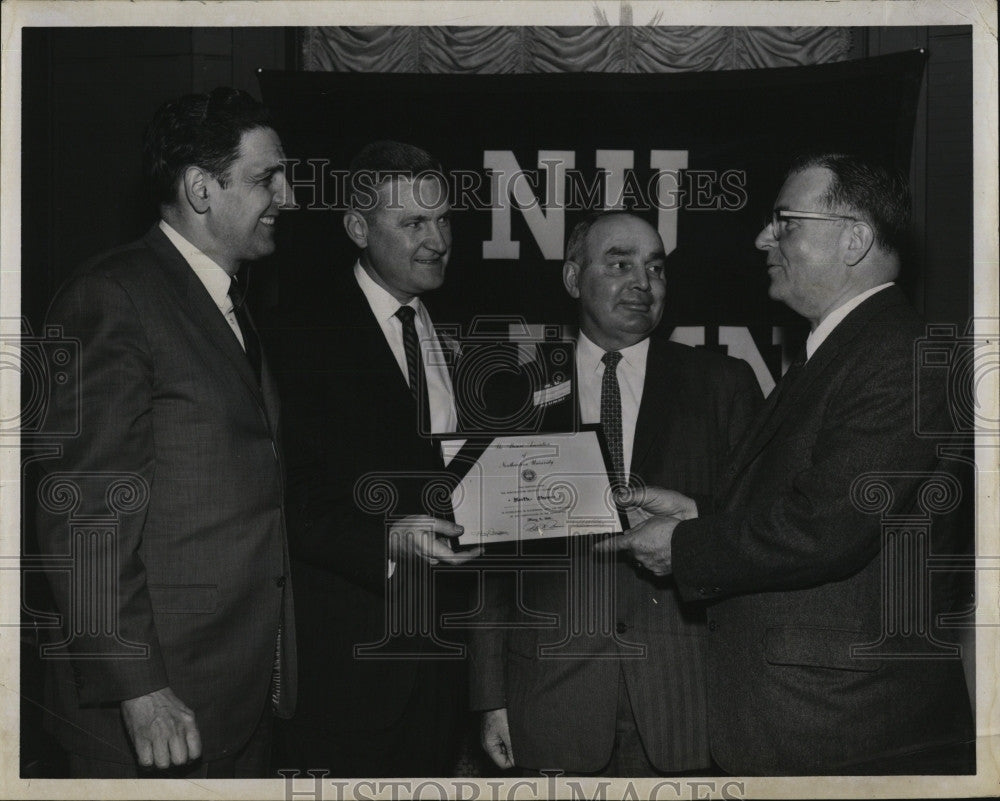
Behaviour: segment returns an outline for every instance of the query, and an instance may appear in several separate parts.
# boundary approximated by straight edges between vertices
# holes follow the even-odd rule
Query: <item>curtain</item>
[[[414,26],[354,27],[312,27],[303,29],[302,46],[304,68],[310,71],[504,74],[566,72],[659,73],[801,66],[844,60],[852,47],[849,27],[697,27],[657,26],[658,16],[651,25],[604,25],[589,27],[446,27]]]

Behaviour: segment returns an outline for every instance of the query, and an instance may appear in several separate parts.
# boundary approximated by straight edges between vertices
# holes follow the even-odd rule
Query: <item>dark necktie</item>
[[[798,379],[805,365],[806,357],[804,348],[796,357],[770,394],[764,407],[760,410],[755,424],[751,426],[752,434],[748,434],[747,441],[753,441],[761,432],[768,430],[776,417],[776,413],[786,402],[791,389]]]
[[[235,276],[233,276],[228,294],[233,303],[234,313],[242,335],[245,352],[253,370],[258,383],[261,384],[261,364],[262,360],[260,344],[248,313],[245,307],[245,297]]]
[[[600,415],[600,421],[607,445],[613,473],[611,477],[613,490],[625,486],[624,452],[623,448],[621,395],[616,370],[618,364],[622,358],[621,352],[609,351],[602,357],[605,367],[602,383]]]
[[[430,434],[430,420],[429,401],[420,348],[415,325],[415,311],[413,307],[405,305],[399,308],[396,313],[402,324],[404,352],[406,357],[409,388],[418,407],[421,424],[421,432]]]
[[[773,391],[774,396],[774,402],[771,409],[776,409],[788,393],[797,380],[806,362],[806,353],[804,347],[797,355],[785,373],[779,381]]]

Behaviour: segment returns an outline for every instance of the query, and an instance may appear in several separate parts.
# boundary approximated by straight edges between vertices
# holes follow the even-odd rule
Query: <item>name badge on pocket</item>
[[[568,396],[571,391],[571,381],[567,380],[560,383],[544,387],[534,392],[533,397],[533,403],[535,407],[546,406],[556,402]]]

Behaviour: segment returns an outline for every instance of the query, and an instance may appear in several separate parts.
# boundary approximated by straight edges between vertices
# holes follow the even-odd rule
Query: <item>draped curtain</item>
[[[658,17],[649,25],[602,25],[590,27],[442,27],[420,26],[346,27],[305,27],[302,40],[303,67],[311,71],[506,74],[563,72],[652,73],[745,69],[809,65],[844,60],[852,47],[849,27],[685,27],[656,25]]]

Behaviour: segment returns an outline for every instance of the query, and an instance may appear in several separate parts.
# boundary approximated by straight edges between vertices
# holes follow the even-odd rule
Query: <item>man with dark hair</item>
[[[46,324],[79,341],[82,363],[79,399],[68,386],[54,384],[50,420],[61,430],[80,430],[45,467],[47,475],[40,486],[39,541],[48,557],[73,557],[72,569],[49,572],[66,639],[44,652],[51,671],[46,724],[69,753],[71,774],[83,778],[264,776],[268,765],[272,715],[290,715],[295,703],[294,625],[288,588],[276,388],[235,278],[242,264],[272,253],[279,208],[290,198],[281,145],[263,106],[241,91],[222,87],[209,94],[189,95],[163,105],[148,128],[144,150],[147,175],[160,197],[160,220],[141,240],[92,259],[72,276],[53,300]]]
[[[272,128],[269,110],[246,93],[233,89],[221,87],[208,94],[190,95],[164,104],[155,114],[147,130],[143,146],[143,166],[150,187],[156,194],[157,201],[171,207],[176,201],[177,182],[181,179],[183,171],[190,163],[198,162],[224,186],[230,181],[229,169],[239,157],[239,146],[243,132],[259,128]]]
[[[736,774],[848,774],[969,772],[972,740],[971,716],[961,663],[937,619],[949,601],[919,555],[955,553],[951,529],[936,525],[925,542],[920,531],[952,485],[937,474],[936,441],[917,434],[915,408],[927,413],[935,430],[946,430],[946,390],[937,376],[915,369],[915,342],[925,334],[923,323],[893,282],[900,268],[899,248],[908,224],[909,197],[903,178],[857,157],[832,153],[795,163],[755,244],[766,253],[771,294],[811,322],[802,361],[792,365],[735,451],[713,515],[676,492],[647,490],[645,508],[659,514],[599,547],[627,551],[655,575],[671,574],[685,600],[709,602],[708,692],[712,753],[721,768]],[[900,525],[883,527],[881,516]]]
[[[421,296],[442,285],[451,249],[450,206],[436,159],[414,145],[378,141],[365,147],[350,164],[354,200],[342,219],[347,235],[360,251],[356,264],[339,274],[331,295],[321,298],[322,308],[289,310],[289,319],[276,328],[282,366],[289,455],[289,530],[299,630],[317,632],[300,643],[300,697],[298,714],[285,726],[288,767],[328,770],[334,776],[449,776],[456,756],[456,724],[462,698],[460,648],[444,643],[437,633],[447,576],[437,574],[474,557],[477,551],[454,552],[447,539],[460,534],[433,483],[445,466],[435,435],[459,429],[452,377],[441,355],[442,346]]]
[[[551,566],[523,571],[518,578],[519,598],[504,575],[487,576],[489,613],[499,626],[473,632],[470,676],[472,708],[483,711],[482,744],[498,767],[618,776],[645,776],[709,771],[703,642],[706,631],[703,613],[684,609],[672,580],[655,578],[626,560],[593,555],[589,540],[521,542],[523,551]],[[593,214],[577,224],[569,237],[563,273],[565,288],[579,303],[579,335],[576,351],[576,379],[582,424],[602,424],[614,486],[673,483],[706,499],[713,492],[728,449],[738,440],[760,402],[760,387],[747,363],[651,336],[661,320],[666,289],[664,247],[655,227],[629,212],[612,211]],[[532,615],[555,615],[556,626],[527,626]],[[600,631],[601,620],[614,629]]]

